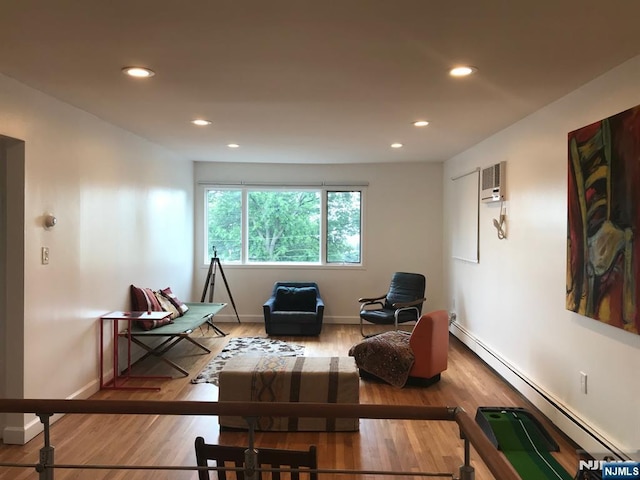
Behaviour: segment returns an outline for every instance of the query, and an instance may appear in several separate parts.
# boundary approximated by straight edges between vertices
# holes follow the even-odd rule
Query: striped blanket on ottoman
[[[270,356],[240,356],[230,358],[219,374],[219,401],[298,402],[323,403],[359,403],[359,378],[354,359],[350,357],[292,357]],[[358,431],[360,421],[356,418],[313,418],[259,417],[256,429],[262,431]],[[219,421],[221,427],[247,429],[247,424],[242,417],[220,416]]]

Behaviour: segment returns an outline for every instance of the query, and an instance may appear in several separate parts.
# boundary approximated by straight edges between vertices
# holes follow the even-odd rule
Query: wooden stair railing
[[[249,419],[262,416],[272,416],[335,418],[395,419],[449,421],[456,422],[460,430],[460,436],[464,442],[464,464],[460,467],[459,478],[463,480],[474,480],[474,471],[470,463],[470,444],[474,447],[479,456],[497,480],[522,480],[514,468],[496,449],[473,419],[461,407],[443,407],[404,405],[344,404],[236,402],[160,401],[111,400],[6,399],[0,399],[0,413],[33,413],[39,416],[44,426],[44,446],[41,450],[39,464],[24,464],[24,466],[34,466],[40,474],[40,480],[52,480],[55,467],[53,460],[53,448],[49,443],[49,418],[54,414],[110,414],[169,415],[240,416]],[[158,469],[196,469],[197,467],[156,467]],[[319,470],[319,473],[340,473],[336,470]],[[0,466],[16,466],[16,464],[0,464]],[[153,469],[153,466],[143,466],[144,469]],[[413,471],[411,475],[421,475]],[[90,469],[89,465],[81,466]]]

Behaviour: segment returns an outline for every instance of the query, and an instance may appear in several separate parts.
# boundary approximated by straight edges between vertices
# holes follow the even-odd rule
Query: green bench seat
[[[189,335],[196,329],[205,324],[213,326],[215,331],[220,332],[212,323],[212,318],[225,307],[227,303],[191,303],[187,302],[188,310],[184,315],[177,318],[171,323],[149,330],[145,330],[135,324],[131,328],[130,336],[132,342],[144,349],[146,353],[137,361],[141,361],[150,356],[154,356],[158,358],[186,376],[190,375],[187,370],[164,356],[167,352],[183,340],[187,340],[207,353],[212,352]],[[158,346],[152,346],[144,342],[143,338],[155,338],[158,337],[166,337]],[[120,337],[128,337],[130,333],[126,330],[119,333]]]

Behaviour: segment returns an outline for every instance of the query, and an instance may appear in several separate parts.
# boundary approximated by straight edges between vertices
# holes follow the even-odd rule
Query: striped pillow
[[[131,307],[132,311],[164,311],[157,299],[152,289],[148,288],[139,288],[132,285],[130,286],[131,300]],[[149,330],[172,322],[172,318],[168,317],[161,320],[139,320],[138,325],[145,330]]]
[[[160,290],[163,296],[169,300],[178,310],[182,315],[188,311],[188,306],[183,302],[172,292],[170,287]]]
[[[158,290],[159,291],[154,291],[154,295],[160,304],[163,310],[170,313],[170,317],[172,320],[183,315],[181,311],[180,311]]]

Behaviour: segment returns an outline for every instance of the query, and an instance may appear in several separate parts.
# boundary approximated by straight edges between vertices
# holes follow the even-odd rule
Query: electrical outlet
[[[41,261],[42,265],[48,265],[49,263],[49,248],[47,247],[42,247],[41,250]]]
[[[580,383],[581,393],[586,394],[588,393],[587,384],[587,374],[584,372],[580,372]]]

